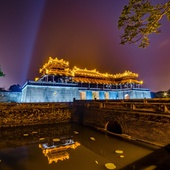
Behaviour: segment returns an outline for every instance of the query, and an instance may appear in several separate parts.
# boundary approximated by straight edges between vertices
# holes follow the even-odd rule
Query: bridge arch
[[[119,122],[114,120],[112,121],[107,122],[105,126],[105,130],[106,130],[113,133],[118,134],[122,134],[122,128],[120,124],[118,123]]]

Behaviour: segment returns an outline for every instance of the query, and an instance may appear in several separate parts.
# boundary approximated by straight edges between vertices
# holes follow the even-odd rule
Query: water
[[[10,128],[6,129],[4,128],[0,130],[0,170],[106,170],[105,163],[113,163],[116,167],[116,169],[135,170],[143,169],[147,170],[160,169],[170,169],[170,154],[168,146],[164,148],[161,148],[135,141],[132,141],[97,131],[94,129],[76,124],[72,124],[64,123],[64,124],[27,127]],[[114,151],[120,150],[124,152],[120,155]],[[122,159],[119,155],[125,156]]]

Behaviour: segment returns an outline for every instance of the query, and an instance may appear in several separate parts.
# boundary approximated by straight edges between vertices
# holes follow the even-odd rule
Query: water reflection
[[[74,142],[74,140],[71,136],[70,138],[66,137],[62,137],[61,139],[57,138],[58,140],[57,142],[47,143],[39,144],[39,148],[43,149],[42,150],[42,152],[48,159],[48,163],[51,164],[53,162],[57,163],[59,160],[62,161],[68,159],[69,159],[69,153],[67,151],[69,148],[74,149],[76,149],[79,145],[80,147],[80,143],[76,142]]]
[[[29,127],[5,128],[0,128],[0,170],[32,170],[36,169],[47,170],[68,170],[72,169],[79,170],[106,170],[105,163],[112,163],[116,165],[116,169],[135,170],[146,169],[147,166],[158,170],[164,168],[170,169],[170,165],[165,162],[170,162],[170,156],[169,147],[161,148],[136,141],[128,140],[101,132],[95,130],[81,125],[65,123],[63,124],[48,125]],[[115,152],[117,150],[123,150],[123,159],[120,154]]]
[[[0,128],[0,142],[2,142],[7,145],[8,143],[10,148],[13,144],[15,146],[19,145],[20,146],[29,144],[34,143],[38,143],[36,142],[40,140],[38,139],[45,138],[46,140],[50,140],[56,137],[57,136],[66,136],[71,134],[72,133],[72,129],[71,124],[67,123],[64,123],[60,124],[43,125],[31,126],[20,127],[4,128]]]

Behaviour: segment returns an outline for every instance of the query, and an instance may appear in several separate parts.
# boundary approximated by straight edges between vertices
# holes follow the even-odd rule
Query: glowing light
[[[62,59],[59,60],[58,58],[52,59],[54,58],[50,57],[49,58],[48,62],[43,65],[42,68],[39,69],[39,72],[43,75],[47,74],[62,75],[71,75],[71,73],[69,67],[69,62],[67,61],[65,61]]]
[[[41,69],[40,67],[40,73],[43,75],[48,75],[71,76],[73,82],[89,83],[100,84],[108,84],[112,85],[123,84],[133,84],[131,83],[138,84],[143,84],[143,81],[139,81],[135,79],[139,76],[137,75],[139,74],[133,73],[130,71],[126,71],[123,73],[113,74],[105,73],[101,73],[95,69],[91,70],[86,69],[88,68],[82,69],[81,69],[75,66],[71,70],[69,67],[69,62],[62,59],[55,58],[49,57],[49,58],[48,62],[43,65]]]
[[[57,163],[59,160],[62,161],[68,159],[69,159],[69,153],[65,150],[69,149],[67,148],[76,149],[79,145],[80,147],[80,143],[76,142],[74,142],[74,141],[70,139],[70,142],[72,143],[67,143],[67,141],[63,147],[63,145],[59,146],[52,145],[51,147],[47,146],[47,144],[39,144],[39,148],[41,148],[44,155],[45,156],[48,158],[48,163],[51,164],[53,162]]]
[[[35,81],[38,81],[40,79],[37,77],[36,76]]]
[[[165,97],[167,97],[168,93],[166,92],[164,92],[163,95]]]

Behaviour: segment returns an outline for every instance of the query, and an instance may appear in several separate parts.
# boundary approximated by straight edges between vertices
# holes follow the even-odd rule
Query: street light
[[[168,92],[164,92],[163,94],[163,98],[164,96],[166,98],[168,94],[166,93]]]

